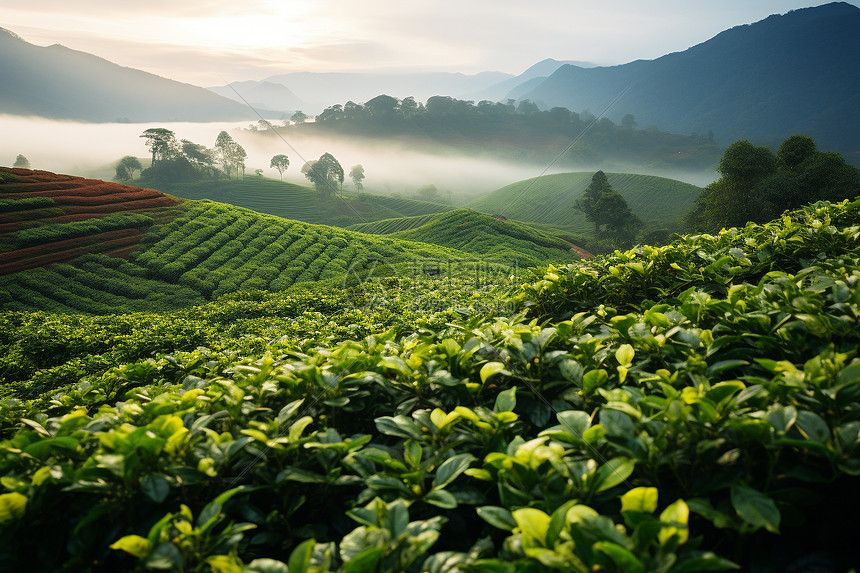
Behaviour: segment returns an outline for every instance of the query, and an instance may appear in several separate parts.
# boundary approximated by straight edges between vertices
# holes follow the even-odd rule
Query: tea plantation
[[[286,263],[261,285],[200,265],[231,244],[273,250],[278,241],[242,238],[255,224],[197,225],[201,250],[179,249],[191,229],[179,219],[129,263],[171,274],[203,303],[167,312],[134,312],[105,316],[12,310],[0,313],[0,434],[0,571],[401,572],[546,572],[846,571],[860,560],[852,522],[860,509],[860,202],[813,205],[766,224],[683,238],[665,247],[643,246],[586,261],[540,267],[525,281],[494,268],[456,268],[439,275],[367,272],[352,281],[313,284],[331,267],[308,272],[316,255],[296,266]],[[100,277],[107,257],[44,271],[73,274],[85,264]],[[439,256],[443,247],[392,241],[387,249],[422,249]],[[217,204],[199,203],[189,209],[215,210],[190,221],[220,218]],[[281,234],[291,234],[298,223],[280,220]],[[224,255],[223,267],[252,260]]]

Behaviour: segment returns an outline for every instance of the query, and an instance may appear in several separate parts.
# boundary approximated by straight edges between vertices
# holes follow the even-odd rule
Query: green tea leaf
[[[129,535],[121,538],[109,546],[112,549],[124,551],[140,559],[146,557],[150,551],[151,545],[150,541],[138,535]]]
[[[763,527],[774,533],[779,533],[780,513],[773,500],[766,495],[741,482],[732,486],[730,496],[732,505],[740,517],[748,523],[756,527]]]
[[[650,513],[656,511],[658,503],[658,490],[654,487],[637,487],[627,492],[621,496],[621,511],[636,511]]]
[[[496,506],[483,506],[476,509],[478,516],[491,525],[502,530],[511,531],[518,525],[512,514],[508,509]]]
[[[500,373],[505,372],[505,365],[500,362],[488,362],[481,367],[480,373],[480,377],[483,384],[490,378],[495,375]]]

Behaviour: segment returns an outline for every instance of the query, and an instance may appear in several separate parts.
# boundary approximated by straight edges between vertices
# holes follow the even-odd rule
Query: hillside
[[[105,314],[123,311],[165,310],[185,307],[237,291],[286,289],[301,282],[360,286],[381,276],[414,276],[444,267],[440,279],[451,279],[455,273],[474,271],[475,261],[488,254],[494,258],[479,268],[481,274],[503,266],[507,276],[513,269],[551,260],[573,260],[561,242],[536,231],[525,231],[518,237],[483,224],[469,231],[478,234],[473,242],[456,241],[450,232],[441,246],[416,241],[422,237],[381,237],[287,219],[209,200],[180,202],[157,191],[40,172],[4,169],[0,186],[2,229],[0,236],[0,301],[4,310],[40,310]],[[426,239],[439,239],[445,224],[438,222]],[[422,202],[405,202],[406,207],[422,207]]]
[[[538,572],[849,571],[860,559],[851,524],[860,507],[860,377],[858,301],[860,202],[802,208],[767,224],[685,237],[666,247],[640,247],[588,261],[542,269],[522,287],[502,275],[493,277],[495,289],[425,277],[392,281],[375,304],[357,309],[353,290],[316,285],[279,293],[239,292],[204,305],[169,313],[132,313],[105,317],[0,311],[0,562],[13,571],[125,571],[157,568],[188,571],[321,571]]]
[[[563,106],[573,109],[601,109],[627,89],[608,116],[616,120],[629,113],[643,126],[655,125],[661,129],[683,133],[714,133],[718,142],[725,145],[741,137],[772,145],[795,133],[802,133],[813,137],[823,149],[839,151],[857,165],[860,146],[860,115],[852,112],[860,103],[860,7],[840,2],[790,12],[781,16],[775,15],[754,24],[732,28],[697,46],[650,61],[641,60],[618,66],[587,69],[568,65],[560,68],[536,87],[520,96],[549,107]]]
[[[367,194],[359,196],[347,195],[321,200],[316,192],[311,188],[271,179],[248,177],[239,181],[209,181],[174,183],[154,182],[150,184],[161,190],[186,199],[207,199],[230,204],[286,218],[310,223],[346,226],[392,218],[442,212],[454,208],[448,205],[410,199]]]
[[[466,209],[460,209],[431,216],[420,225],[407,229],[395,231],[387,235],[394,238],[435,244],[490,258],[500,259],[517,260],[519,265],[533,266],[577,260],[578,256],[571,253],[571,243],[522,223],[501,220],[489,215]]]
[[[573,208],[574,203],[582,194],[590,182],[593,172],[548,175],[511,184],[470,202],[466,207],[486,213],[503,215],[508,218],[529,223],[536,223],[583,235],[589,235],[594,231],[582,213]],[[683,216],[689,212],[702,188],[675,180],[653,176],[624,173],[606,173],[614,190],[623,196],[634,213],[644,221],[646,229],[675,228]]]
[[[142,71],[121,66],[96,56],[57,45],[43,47],[32,45],[9,31],[0,29],[0,113],[97,122],[194,121],[234,121],[257,118],[253,112],[244,105],[217,95],[203,88],[171,80]]]

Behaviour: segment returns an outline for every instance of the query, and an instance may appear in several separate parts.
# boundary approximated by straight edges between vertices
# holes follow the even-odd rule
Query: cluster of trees
[[[609,250],[632,246],[638,232],[643,226],[641,219],[632,212],[623,196],[613,189],[603,171],[597,171],[592,178],[591,182],[580,199],[575,202],[575,208],[584,213],[586,219],[594,225],[595,245],[588,245],[595,250]]]
[[[140,137],[146,139],[146,145],[152,156],[150,168],[143,169],[139,161],[131,156],[123,157],[117,165],[115,179],[119,181],[129,181],[133,179],[135,171],[141,171],[141,178],[157,180],[175,180],[225,177],[232,178],[234,171],[237,179],[244,174],[247,154],[244,148],[225,131],[221,131],[217,136],[213,149],[186,139],[178,140],[174,132],[165,128],[151,128],[144,131]]]
[[[793,135],[786,139],[775,154],[767,146],[756,146],[745,139],[734,142],[726,150],[717,168],[721,178],[705,188],[694,209],[686,218],[685,225],[689,231],[713,232],[725,227],[745,225],[749,221],[761,223],[773,219],[785,211],[819,200],[836,201],[853,198],[860,192],[860,170],[848,164],[839,153],[819,151],[813,139],[803,135]]]
[[[453,146],[463,145],[472,149],[475,143],[492,146],[486,150],[523,159],[541,160],[558,155],[560,141],[578,140],[577,144],[564,159],[570,163],[594,165],[596,161],[609,160],[691,168],[711,168],[719,161],[720,151],[711,134],[678,135],[660,131],[655,128],[638,129],[635,116],[628,114],[617,124],[607,118],[596,119],[588,110],[577,114],[562,106],[543,111],[533,102],[508,100],[503,103],[484,100],[477,103],[445,96],[432,96],[423,104],[411,96],[401,100],[388,95],[379,95],[362,104],[350,101],[328,107],[316,117],[315,122],[277,128],[334,131],[354,135],[376,137],[402,136],[440,141]]]

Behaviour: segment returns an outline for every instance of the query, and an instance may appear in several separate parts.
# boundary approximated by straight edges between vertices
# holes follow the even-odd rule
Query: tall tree
[[[165,128],[151,128],[144,131],[141,137],[146,139],[146,146],[149,148],[152,155],[152,166],[154,167],[159,160],[167,160],[175,158],[179,153],[179,147],[174,132]]]
[[[284,154],[279,154],[271,157],[270,167],[275,168],[279,172],[281,180],[283,179],[283,173],[288,167],[290,163],[288,156]]]
[[[317,160],[313,160],[306,162],[302,168],[302,172],[308,180],[313,183],[318,194],[325,197],[337,192],[339,185],[344,181],[344,170],[338,161],[329,153],[325,153]]]
[[[243,147],[239,144],[225,131],[221,131],[217,137],[214,149],[219,162],[222,164],[224,172],[230,177],[234,168],[237,174],[238,179],[240,170],[244,173],[245,166],[244,161],[247,156],[247,154]]]
[[[361,164],[357,164],[351,168],[349,175],[352,180],[356,190],[363,190],[363,180],[365,177],[365,170]]]
[[[595,235],[599,235],[600,229],[600,222],[599,213],[597,209],[597,204],[601,196],[605,193],[612,191],[612,188],[605,173],[601,170],[596,172],[581,198],[576,201],[574,207],[585,214],[586,220],[594,224]]]
[[[13,165],[14,168],[30,169],[31,165],[29,161],[26,157],[21,154],[18,154]]]

